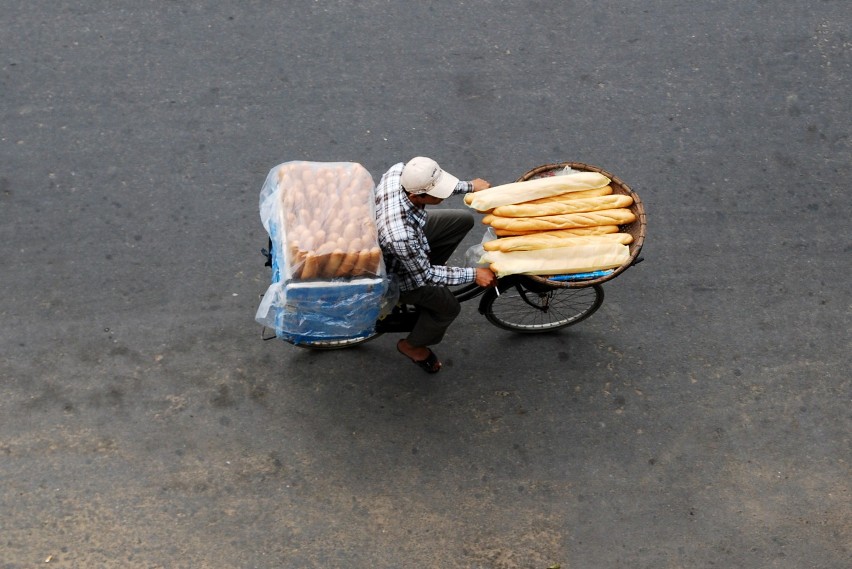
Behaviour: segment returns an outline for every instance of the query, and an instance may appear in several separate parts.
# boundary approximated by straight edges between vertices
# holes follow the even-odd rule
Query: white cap
[[[412,194],[426,194],[441,199],[446,198],[452,194],[459,181],[459,179],[442,170],[435,160],[425,157],[414,157],[404,167],[401,175],[400,182],[404,190]]]

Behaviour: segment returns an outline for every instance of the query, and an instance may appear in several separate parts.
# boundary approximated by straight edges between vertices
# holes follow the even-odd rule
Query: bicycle
[[[454,295],[461,303],[480,297],[478,311],[492,324],[502,329],[527,334],[549,332],[581,322],[593,314],[603,304],[604,292],[600,285],[575,289],[551,286],[524,275],[514,275],[498,279],[497,288],[485,288],[472,284],[453,290]],[[407,333],[411,331],[420,311],[411,305],[397,305],[389,314],[376,322],[375,331],[365,336],[349,339],[295,343],[299,347],[318,350],[338,349],[352,347],[367,342],[387,333]]]
[[[478,311],[492,324],[499,328],[517,333],[530,334],[550,332],[582,322],[596,312],[604,301],[603,283],[614,278],[630,267],[644,261],[639,255],[644,242],[646,221],[643,204],[636,193],[617,177],[596,167],[576,162],[543,165],[528,172],[517,181],[522,181],[549,175],[566,167],[576,170],[600,172],[609,178],[614,192],[629,195],[633,198],[632,208],[637,220],[619,229],[632,235],[629,260],[621,266],[602,275],[584,280],[558,281],[546,276],[519,274],[499,278],[495,288],[484,288],[474,283],[451,290],[460,303],[480,297]],[[336,340],[290,342],[299,347],[317,350],[343,349],[360,345],[387,333],[407,333],[411,331],[419,314],[417,307],[398,304],[391,312],[377,320],[373,331],[358,337]],[[270,251],[263,250],[269,266],[272,258],[270,239]],[[266,337],[262,333],[263,340],[273,339],[277,336]]]

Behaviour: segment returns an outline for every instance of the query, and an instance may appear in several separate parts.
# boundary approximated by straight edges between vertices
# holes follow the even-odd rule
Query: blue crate
[[[299,282],[289,282],[284,285],[282,303],[272,306],[275,312],[275,329],[278,337],[294,343],[350,339],[364,336],[373,332],[380,312],[383,297],[387,288],[385,280],[380,278],[357,278],[349,280]]]

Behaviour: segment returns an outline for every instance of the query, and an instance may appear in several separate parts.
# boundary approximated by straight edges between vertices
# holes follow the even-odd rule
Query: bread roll
[[[297,250],[293,252],[290,258],[290,273],[293,278],[301,278],[307,254],[307,251],[299,247]]]
[[[316,273],[315,278],[325,278],[325,269],[330,257],[330,253],[326,254],[317,253],[315,253],[316,263]]]
[[[319,278],[325,278],[333,275],[327,275],[327,266],[330,260],[331,254],[335,247],[335,243],[326,242],[317,248],[315,252],[317,262],[316,277]]]
[[[607,195],[602,196],[574,199],[555,200],[548,203],[529,204],[523,203],[497,207],[493,211],[493,216],[512,217],[537,217],[596,211],[611,209],[626,208],[633,204],[632,197],[625,195]]]
[[[323,271],[323,278],[333,278],[337,276],[337,272],[345,257],[346,253],[340,248],[335,248],[329,256],[328,260],[325,265]]]
[[[313,252],[308,252],[305,257],[304,264],[301,272],[300,279],[306,280],[316,278],[319,276],[319,260],[317,255]]]
[[[610,209],[593,212],[578,213],[540,217],[514,218],[494,216],[490,223],[491,227],[513,231],[541,231],[605,225],[620,225],[632,223],[636,218],[635,214],[628,209]]]
[[[351,274],[356,277],[365,275],[372,258],[371,250],[367,249],[362,249],[359,253]]]
[[[380,247],[376,246],[370,250],[371,256],[369,264],[366,270],[367,273],[375,276],[379,276],[379,270],[381,266],[382,257],[382,253]]]
[[[297,258],[299,250],[299,242],[295,240],[289,240],[288,243],[288,247],[287,251],[289,260],[291,265],[294,263]]]
[[[360,251],[356,250],[349,250],[346,254],[337,271],[335,277],[339,278],[352,276],[355,265],[359,257]]]
[[[342,235],[345,240],[350,241],[360,237],[361,233],[360,228],[356,221],[349,221],[344,228]]]

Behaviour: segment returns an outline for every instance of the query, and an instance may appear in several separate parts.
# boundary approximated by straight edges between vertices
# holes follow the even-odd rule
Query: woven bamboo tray
[[[638,195],[625,183],[617,177],[598,167],[578,162],[563,162],[543,165],[529,171],[517,180],[518,182],[555,175],[558,171],[568,167],[574,170],[596,172],[610,178],[613,193],[627,195],[633,198],[633,203],[629,209],[636,215],[636,220],[629,224],[620,226],[619,231],[632,235],[633,240],[629,247],[630,256],[628,261],[607,275],[593,279],[578,281],[556,281],[543,276],[528,275],[533,279],[554,287],[571,288],[581,288],[603,283],[612,279],[619,275],[636,262],[644,242],[646,227],[646,218],[643,204]]]

